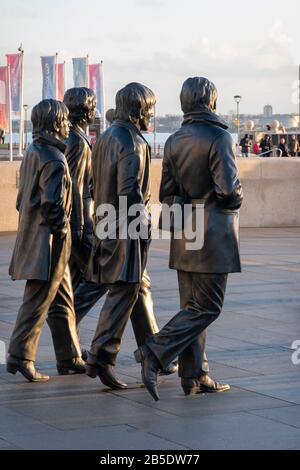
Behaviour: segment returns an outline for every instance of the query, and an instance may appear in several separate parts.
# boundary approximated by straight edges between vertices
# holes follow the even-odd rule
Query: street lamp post
[[[24,103],[23,108],[25,112],[25,149],[27,149],[27,112],[29,107],[26,103],[25,105]]]
[[[243,97],[239,95],[235,95],[234,98],[235,101],[237,106],[237,142],[239,147],[239,142],[240,126],[239,109],[239,105],[242,98]]]

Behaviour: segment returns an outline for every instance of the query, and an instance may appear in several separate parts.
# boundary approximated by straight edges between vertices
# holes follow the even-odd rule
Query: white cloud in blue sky
[[[25,52],[25,100],[32,105],[41,98],[41,76],[40,55],[49,55],[58,52],[61,59],[67,61],[67,85],[72,86],[71,57],[89,54],[91,62],[104,59],[108,106],[113,106],[115,92],[129,81],[140,81],[151,87],[157,94],[159,113],[180,113],[178,94],[183,80],[192,75],[205,75],[216,83],[220,94],[219,109],[223,113],[233,108],[233,94],[243,94],[242,110],[246,112],[261,112],[263,105],[269,101],[277,112],[297,112],[297,107],[291,103],[292,85],[298,74],[297,65],[300,61],[300,30],[299,26],[300,8],[298,0],[263,0],[253,0],[249,2],[234,0],[205,2],[200,0],[91,0],[84,2],[77,0],[28,0],[24,1],[10,0],[1,6],[0,27],[0,62],[5,63],[5,54],[14,52],[22,41]]]

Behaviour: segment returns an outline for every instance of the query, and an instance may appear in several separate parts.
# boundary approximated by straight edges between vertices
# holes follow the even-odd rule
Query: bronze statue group
[[[159,331],[153,310],[150,280],[146,267],[151,237],[151,224],[149,216],[148,237],[120,237],[118,214],[120,197],[126,197],[128,207],[138,203],[147,215],[150,211],[151,150],[142,133],[148,129],[156,100],[153,91],[141,84],[132,82],[117,92],[114,122],[98,139],[92,150],[86,130],[96,116],[96,98],[94,92],[87,88],[71,88],[65,93],[64,102],[44,99],[32,109],[33,140],[21,165],[17,209],[19,213],[19,226],[9,272],[13,280],[26,280],[23,300],[10,341],[7,362],[7,371],[14,374],[18,371],[31,382],[48,381],[49,377],[35,370],[36,353],[43,325],[47,321],[51,331],[59,375],[84,373],[93,378],[97,377],[110,389],[126,389],[127,385],[116,376],[114,369],[126,324],[131,320],[138,348],[134,353],[136,361],[141,363],[143,383],[154,399],[158,401],[157,376],[178,371],[184,393],[188,395],[204,392],[223,392],[229,390],[229,385],[219,383],[210,377],[205,345],[207,327],[218,318],[222,310],[228,274],[241,271],[239,252],[239,210],[243,197],[236,164],[232,141],[225,122],[216,113],[217,91],[213,83],[201,76],[185,80],[180,95],[181,105],[184,116],[181,128],[170,136],[165,146],[160,193],[161,202],[181,197],[190,205],[204,200],[204,246],[200,249],[187,251],[184,238],[171,237],[170,252],[170,268],[177,270],[181,310]],[[94,305],[106,294],[89,352],[81,350],[78,334],[79,324]],[[110,204],[116,209],[116,237],[98,239],[95,228],[101,218],[95,210],[103,204]]]

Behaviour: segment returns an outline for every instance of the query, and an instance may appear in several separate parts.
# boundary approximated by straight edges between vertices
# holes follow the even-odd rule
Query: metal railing
[[[256,155],[259,157],[261,157],[272,153],[272,157],[274,157],[281,158],[283,153],[282,150],[276,147],[268,151],[258,154]],[[279,152],[279,156],[278,154]]]

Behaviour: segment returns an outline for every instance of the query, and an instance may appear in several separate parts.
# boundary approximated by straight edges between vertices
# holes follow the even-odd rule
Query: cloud
[[[116,32],[113,32],[109,34],[110,39],[115,42],[118,43],[126,44],[135,43],[142,39],[141,35],[138,33],[134,31],[120,31]]]
[[[293,54],[295,44],[293,38],[284,30],[280,21],[276,20],[272,23],[263,40],[256,40],[255,37],[243,44],[211,39],[206,36],[201,37],[180,51],[170,53],[162,51],[154,52],[151,56],[140,59],[127,59],[111,60],[106,63],[108,73],[109,83],[113,86],[114,92],[127,82],[134,80],[143,82],[152,88],[158,95],[158,108],[167,112],[180,112],[178,96],[182,82],[189,76],[203,75],[215,82],[220,92],[220,105],[225,113],[232,105],[232,95],[237,92],[243,94],[243,101],[244,109],[250,112],[259,112],[267,101],[273,103],[275,108],[280,109],[283,113],[293,109],[291,102],[291,88],[293,80],[296,76],[297,70]],[[111,92],[111,100],[114,93]]]
[[[166,1],[164,0],[135,0],[134,2],[137,7],[150,7],[152,8],[157,7],[161,7],[165,5]]]
[[[292,37],[285,32],[280,20],[275,20],[268,33],[268,36],[262,45],[258,47],[254,58],[256,66],[260,70],[264,69],[273,72],[282,68],[295,64],[292,52],[294,46]]]

